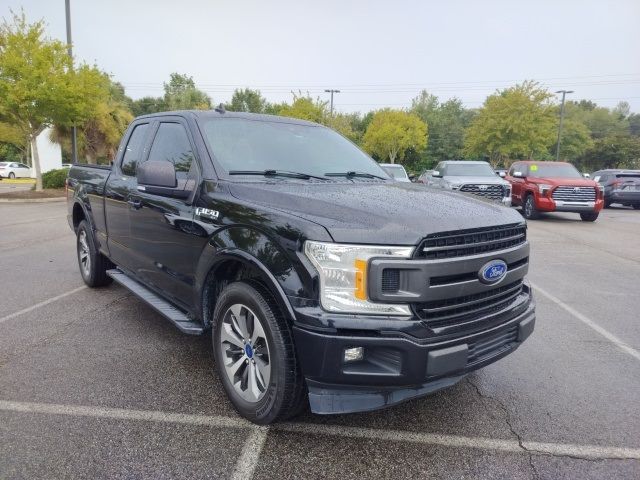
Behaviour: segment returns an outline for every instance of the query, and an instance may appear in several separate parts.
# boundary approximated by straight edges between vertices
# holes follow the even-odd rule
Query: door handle
[[[142,201],[138,199],[128,199],[127,202],[132,208],[137,210],[138,209],[142,208]]]

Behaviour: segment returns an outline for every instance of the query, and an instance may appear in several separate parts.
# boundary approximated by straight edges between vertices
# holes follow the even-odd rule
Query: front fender
[[[287,297],[297,297],[310,298],[313,294],[313,280],[298,258],[297,254],[299,241],[282,237],[279,242],[269,237],[265,232],[251,227],[239,226],[223,229],[216,232],[210,239],[203,251],[196,272],[196,292],[200,292],[199,304],[201,313],[206,303],[205,292],[210,273],[225,261],[232,260],[240,262],[261,272],[264,277],[269,280],[273,291],[278,294],[278,300],[282,307],[286,309],[291,319],[295,318],[294,312]]]

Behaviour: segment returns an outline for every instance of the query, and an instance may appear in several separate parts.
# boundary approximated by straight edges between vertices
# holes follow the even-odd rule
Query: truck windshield
[[[549,178],[583,178],[579,171],[571,164],[559,164],[551,163],[547,164],[541,163],[529,165],[529,171],[528,176],[532,177]]]
[[[399,166],[383,166],[382,168],[391,176],[395,179],[398,180],[402,180],[409,179],[405,170],[402,166],[398,165]]]
[[[461,163],[459,164],[447,164],[443,173],[443,175],[450,176],[480,176],[495,177],[496,174],[489,164],[467,163]]]
[[[269,170],[298,172],[310,175],[323,176],[329,172],[346,172],[353,171],[384,178],[389,178],[378,164],[354,145],[337,133],[325,127],[275,121],[256,120],[230,117],[232,118],[201,118],[202,131],[214,156],[227,172],[232,171],[237,175],[244,171],[260,171]]]

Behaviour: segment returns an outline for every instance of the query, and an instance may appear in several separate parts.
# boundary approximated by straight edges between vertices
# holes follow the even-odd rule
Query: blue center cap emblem
[[[493,284],[498,282],[506,276],[508,268],[506,263],[502,260],[492,260],[481,267],[480,271],[478,272],[478,276],[481,282],[488,284]]]
[[[248,358],[252,358],[253,356],[253,349],[250,344],[246,344],[245,347],[245,351],[246,355]]]

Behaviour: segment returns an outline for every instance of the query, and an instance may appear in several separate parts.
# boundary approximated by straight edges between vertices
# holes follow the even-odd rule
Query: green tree
[[[128,125],[134,118],[129,107],[131,100],[125,95],[123,85],[111,81],[108,75],[104,74],[104,80],[108,85],[109,95],[97,104],[92,114],[83,124],[78,126],[77,137],[79,154],[91,164],[96,163],[99,159],[108,160],[114,157],[121,138]],[[70,151],[71,147],[70,142],[71,133],[70,128],[63,126],[56,126],[51,135],[51,139],[60,144],[64,150]]]
[[[24,136],[21,130],[12,124],[0,122],[0,160],[5,161],[18,161],[23,162],[27,155],[28,140],[26,136]]]
[[[536,82],[527,81],[522,84],[499,91],[487,98],[466,132],[465,145],[465,152],[467,156],[488,158],[494,167],[508,159],[524,159],[548,154],[548,150],[555,140],[558,119],[555,113],[555,109],[549,100],[553,97],[547,90],[540,87]]]
[[[42,20],[29,25],[23,12],[20,16],[14,13],[11,22],[5,19],[0,27],[0,120],[15,126],[30,143],[32,152],[32,162],[36,177],[36,190],[42,190],[42,178],[36,138],[47,126],[80,124],[90,117],[95,107],[107,94],[105,83],[102,75],[96,68],[82,65],[74,69],[63,42],[46,38],[44,32],[44,24]]]
[[[561,143],[561,158],[578,164],[582,158],[589,149],[593,147],[594,143],[591,138],[589,128],[583,123],[574,119],[566,119],[563,124]],[[548,153],[551,158],[555,153],[556,143]]]
[[[583,164],[592,171],[601,169],[616,168],[623,168],[636,169],[640,168],[640,138],[632,136],[628,134],[618,134],[596,139],[593,146],[585,155]]]
[[[390,163],[394,163],[398,160],[402,161],[408,149],[420,150],[425,148],[427,143],[427,124],[420,119],[417,115],[400,110],[384,109],[375,113],[363,137],[363,146],[366,151],[382,160],[388,159]]]
[[[132,112],[135,117],[155,113],[166,111],[168,110],[168,108],[164,101],[164,98],[160,97],[145,96],[145,97],[132,101],[131,108]]]
[[[437,97],[424,90],[413,100],[411,111],[420,117],[429,127],[429,141],[424,156],[426,163],[449,159],[458,159],[463,157],[465,131],[472,117],[472,113],[464,108],[461,100],[454,98],[440,104]]]
[[[254,90],[247,88],[243,89],[236,89],[234,92],[230,103],[226,104],[226,109],[236,112],[264,113],[267,106],[267,101],[261,94],[259,90]]]
[[[319,99],[314,100],[308,95],[297,94],[293,93],[294,100],[291,105],[286,104],[282,106],[279,112],[279,115],[296,118],[318,123],[325,123],[328,116],[328,102]]]
[[[211,108],[211,99],[206,93],[196,88],[194,81],[190,76],[177,73],[171,73],[169,82],[164,84],[165,95],[164,96],[164,103],[168,110],[181,110],[196,109],[205,110]]]

